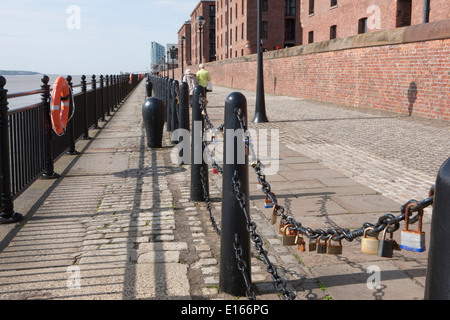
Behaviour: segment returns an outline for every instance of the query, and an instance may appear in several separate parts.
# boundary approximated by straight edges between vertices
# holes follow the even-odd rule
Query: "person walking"
[[[196,75],[192,73],[190,69],[187,69],[183,77],[182,81],[187,83],[188,84],[189,92],[189,103],[191,106],[191,102],[193,94],[193,93],[195,86],[197,86],[198,83]]]
[[[199,85],[203,86],[205,89],[205,98],[207,104],[206,95],[206,88],[209,81],[210,83],[210,75],[209,73],[205,68],[204,64],[200,64],[199,66],[200,70],[196,73],[197,80]]]

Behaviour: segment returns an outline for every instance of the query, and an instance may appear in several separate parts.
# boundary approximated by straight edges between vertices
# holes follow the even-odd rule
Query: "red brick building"
[[[352,36],[358,34],[402,27],[437,21],[450,19],[450,0],[444,0],[336,0],[301,0],[302,4],[301,22],[303,29],[303,44],[325,41],[331,39]]]
[[[305,44],[324,41],[351,36],[359,34],[450,19],[450,0],[261,0],[262,14],[262,28],[263,50],[268,51]],[[250,55],[257,52],[257,0],[201,0],[191,14],[190,25],[187,21],[178,32],[178,38],[182,35],[186,36],[185,49],[185,65],[198,64],[200,60],[199,40],[199,29],[195,19],[201,14],[205,19],[205,24],[202,31],[202,62],[208,62]]]
[[[190,34],[190,53],[191,59],[185,61],[191,61],[191,64],[196,65],[200,63],[200,53],[201,51],[201,61],[204,63],[211,62],[216,60],[216,45],[215,41],[216,37],[216,12],[215,1],[209,0],[201,0],[193,10],[190,16],[190,25],[191,29]],[[203,16],[205,20],[203,27],[202,25],[201,36],[202,43],[200,51],[200,31],[199,25],[196,22],[197,17]]]
[[[219,60],[249,55],[257,52],[257,0],[216,0],[216,58]],[[300,14],[300,0],[262,0],[262,29],[263,49],[270,50],[298,45],[302,43],[302,36],[299,18]]]
[[[190,65],[192,64],[191,59],[192,61],[191,52],[191,22],[192,21],[188,20],[182,26],[178,32],[178,38],[179,58],[179,62],[180,66],[182,60],[184,65]],[[185,39],[182,46],[180,38],[182,35]],[[183,57],[181,59],[181,54],[183,54]],[[181,51],[183,47],[183,53]]]

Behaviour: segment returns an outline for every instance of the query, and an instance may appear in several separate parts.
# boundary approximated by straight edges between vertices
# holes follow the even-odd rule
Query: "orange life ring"
[[[133,82],[133,74],[130,74],[130,86]]]
[[[67,81],[64,77],[60,76],[56,80],[53,86],[51,104],[51,118],[53,129],[57,135],[62,135],[64,132],[68,121],[70,102],[70,88]]]

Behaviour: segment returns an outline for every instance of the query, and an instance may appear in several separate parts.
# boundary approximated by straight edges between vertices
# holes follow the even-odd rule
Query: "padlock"
[[[213,174],[218,174],[219,173],[217,168],[213,168],[212,171]]]
[[[277,221],[277,216],[275,212],[275,210],[272,214],[270,221],[271,225],[275,225]]]
[[[305,252],[306,250],[305,242],[303,238],[304,237],[301,237],[299,232],[297,232],[297,235],[295,240],[295,244],[298,245],[298,250],[302,252]]]
[[[282,242],[283,246],[292,246],[296,244],[296,240],[298,235],[298,230],[293,229],[295,228],[294,225],[290,224],[284,228],[284,234],[283,232]]]
[[[244,141],[245,155],[248,156],[249,156],[249,138],[248,136],[244,136],[243,143]]]
[[[328,253],[327,252],[327,243],[324,239],[324,242],[321,242],[321,238],[319,237],[317,241],[317,246],[316,244],[317,249],[317,253],[322,254]]]
[[[266,195],[266,197],[264,203],[264,207],[267,208],[273,208],[274,206],[274,205],[270,198]]]
[[[386,239],[386,234],[388,227],[386,227],[383,232],[382,239],[379,241],[378,256],[382,257],[391,258],[393,257],[393,254],[395,242],[392,238],[392,232],[391,235],[391,239]]]
[[[308,245],[308,252],[312,252],[317,251],[317,244],[316,240],[311,240],[310,238]]]
[[[376,237],[368,237],[367,235],[367,231],[375,229],[373,228],[365,228],[363,237],[361,240],[361,252],[374,255],[378,255],[378,249],[379,245],[378,234],[376,234]]]
[[[337,240],[339,244],[337,245],[332,245],[331,242],[333,239],[334,238],[330,236],[329,240],[328,238],[326,253],[329,254],[333,254],[337,255],[338,254],[342,254],[343,249],[342,245],[341,240]]]
[[[410,208],[414,206],[414,204],[407,205],[405,216],[405,229],[401,231],[401,243],[400,248],[408,251],[419,252],[423,252],[426,250],[425,243],[425,232],[422,231],[423,209],[419,209],[418,216],[419,214],[418,227],[418,231],[409,230],[409,214]]]

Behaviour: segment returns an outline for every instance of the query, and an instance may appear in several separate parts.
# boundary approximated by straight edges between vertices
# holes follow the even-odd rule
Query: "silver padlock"
[[[418,231],[409,230],[409,211],[415,204],[412,203],[407,206],[405,214],[405,229],[401,231],[401,246],[400,244],[401,249],[414,252],[423,252],[426,250],[425,241],[425,232],[422,231],[423,209],[420,209],[418,212],[419,217],[418,224]]]

